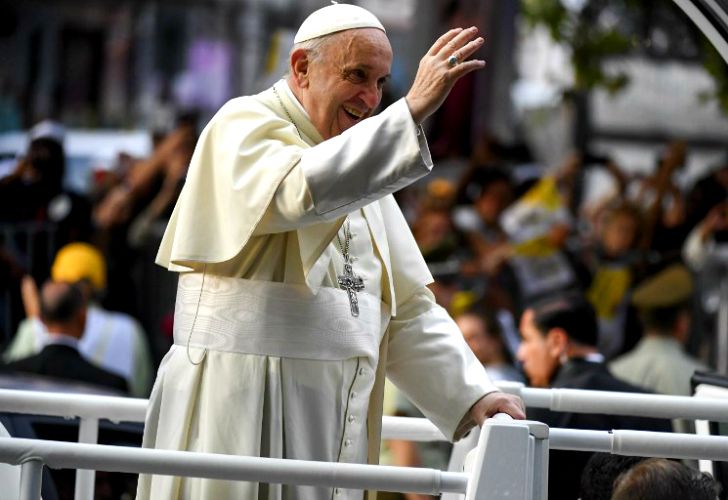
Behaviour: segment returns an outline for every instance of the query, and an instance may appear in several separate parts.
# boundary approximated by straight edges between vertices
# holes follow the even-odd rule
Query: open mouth
[[[358,121],[362,119],[365,115],[365,113],[354,108],[347,106],[343,106],[343,108],[346,114],[354,121]]]

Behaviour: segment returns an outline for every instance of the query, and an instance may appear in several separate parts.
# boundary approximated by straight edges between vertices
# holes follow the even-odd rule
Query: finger
[[[470,27],[470,28],[463,30],[454,37],[451,38],[442,48],[437,54],[444,58],[447,58],[465,45],[476,35],[478,31],[476,27]]]
[[[464,46],[453,53],[460,62],[464,61],[479,49],[483,45],[484,41],[483,37],[479,37],[469,42]]]
[[[450,77],[454,80],[460,79],[467,74],[474,71],[484,68],[486,64],[486,62],[482,60],[475,59],[463,62],[456,65],[450,70]]]
[[[455,28],[450,30],[438,38],[426,55],[435,56],[443,47],[460,33],[464,30],[461,28]]]

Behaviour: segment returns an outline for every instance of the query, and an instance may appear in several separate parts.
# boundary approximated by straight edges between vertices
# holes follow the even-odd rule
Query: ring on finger
[[[454,54],[452,54],[452,55],[448,57],[447,62],[450,67],[455,67],[459,62],[459,61],[458,57]]]

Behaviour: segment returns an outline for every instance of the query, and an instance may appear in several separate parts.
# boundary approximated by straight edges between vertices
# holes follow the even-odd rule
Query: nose
[[[381,93],[379,88],[376,82],[372,84],[365,87],[360,94],[360,97],[364,103],[369,109],[370,111],[375,109],[379,104],[381,97]]]

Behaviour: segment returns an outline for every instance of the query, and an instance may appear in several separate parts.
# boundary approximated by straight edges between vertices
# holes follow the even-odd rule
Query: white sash
[[[351,315],[347,291],[322,286],[314,295],[307,286],[241,279],[198,273],[182,273],[179,280],[174,320],[174,341],[177,345],[204,348],[210,350],[315,360],[343,360],[362,356],[377,361],[380,342],[390,318],[389,307],[374,296],[363,292],[357,292],[360,313],[357,318]]]

